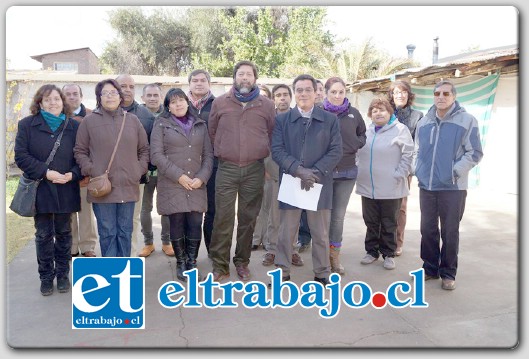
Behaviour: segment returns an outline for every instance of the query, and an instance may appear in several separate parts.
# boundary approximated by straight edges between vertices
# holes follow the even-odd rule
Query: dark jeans
[[[431,191],[420,189],[420,196],[421,224],[420,226],[421,236],[421,257],[425,274],[454,280],[456,276],[458,263],[459,235],[459,225],[464,213],[467,190]],[[442,239],[442,245],[440,249],[440,239]]]
[[[54,278],[67,277],[70,269],[69,262],[71,255],[72,236],[71,235],[71,213],[51,214],[47,213],[39,214],[34,217],[34,223],[36,231],[35,238],[39,277],[41,281],[53,281]]]
[[[298,234],[298,239],[297,241],[299,245],[306,245],[310,244],[311,240],[311,235],[309,225],[308,226],[307,214],[306,210],[302,210],[300,220]]]
[[[365,249],[367,253],[376,258],[382,253],[383,258],[387,257],[394,257],[397,244],[396,240],[397,220],[399,208],[401,203],[401,199],[384,199],[382,200],[372,199],[362,196],[362,212],[364,221],[366,226]]]
[[[152,245],[154,236],[152,225],[152,218],[151,213],[153,209],[153,204],[154,192],[157,186],[157,176],[149,176],[149,182],[144,185],[144,190],[141,205],[140,219],[141,223],[141,232],[143,233],[145,245]],[[170,244],[169,235],[169,221],[168,216],[161,215],[161,239],[163,244]]]
[[[101,250],[102,257],[130,257],[131,249],[131,240],[133,228],[133,218],[135,202],[129,202],[125,203],[93,203],[93,209],[96,217]]]
[[[219,161],[219,167],[217,172],[215,193],[216,208],[214,224],[210,246],[210,256],[213,262],[213,270],[219,273],[229,273],[230,252],[234,228],[235,216],[235,204],[238,200],[236,247],[235,254],[233,261],[236,266],[249,263],[251,252],[252,239],[257,216],[260,209],[263,194],[264,178],[264,165],[262,161],[258,161],[243,167],[223,161]]]
[[[185,237],[191,239],[201,239],[201,231],[202,219],[203,213],[199,212],[186,212],[182,213],[177,213],[169,215],[170,227],[170,239],[175,240]]]
[[[208,254],[213,230],[213,226],[215,214],[215,187],[216,181],[217,167],[214,166],[212,172],[211,176],[206,185],[207,193],[207,211],[204,215],[203,231],[204,237],[204,241]]]
[[[330,223],[329,240],[330,245],[336,247],[341,247],[342,243],[343,235],[344,220],[347,208],[356,180],[354,179],[335,179],[333,183],[333,198]]]

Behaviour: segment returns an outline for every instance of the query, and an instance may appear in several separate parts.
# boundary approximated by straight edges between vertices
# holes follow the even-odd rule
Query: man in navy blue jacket
[[[342,142],[339,123],[336,115],[315,106],[317,84],[315,79],[309,75],[300,75],[293,82],[296,106],[287,112],[277,115],[272,140],[272,158],[280,166],[280,183],[284,174],[288,174],[301,179],[301,187],[309,192],[316,182],[323,185],[316,211],[307,211],[307,218],[313,241],[312,250],[312,257],[314,276],[314,280],[325,285],[329,283],[330,268],[329,249],[329,237],[330,211],[332,207],[333,177],[333,170],[342,157]],[[302,209],[280,202],[280,220],[279,239],[275,261],[275,265],[283,270],[283,280],[289,280],[293,246],[296,242]]]

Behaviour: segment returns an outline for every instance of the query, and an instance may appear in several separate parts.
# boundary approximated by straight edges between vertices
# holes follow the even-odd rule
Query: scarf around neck
[[[48,125],[52,131],[53,132],[55,132],[66,118],[66,114],[62,113],[58,116],[56,116],[46,111],[42,110],[41,109],[41,114]]]
[[[193,106],[198,110],[201,110],[208,101],[212,96],[212,95],[211,91],[207,91],[209,92],[201,98],[197,100],[195,100],[191,92],[188,92],[188,97]]]
[[[260,91],[259,87],[255,86],[252,89],[248,94],[241,94],[233,85],[232,90],[234,95],[239,101],[244,103],[249,102],[258,97],[260,93]]]
[[[339,115],[343,113],[348,111],[349,105],[349,103],[348,98],[344,98],[344,100],[343,104],[338,106],[333,104],[326,98],[325,98],[323,102],[323,107],[326,111]]]
[[[176,123],[178,125],[183,129],[187,137],[189,137],[194,121],[193,117],[189,115],[185,115],[184,117],[178,117],[172,114],[171,113],[171,117]]]

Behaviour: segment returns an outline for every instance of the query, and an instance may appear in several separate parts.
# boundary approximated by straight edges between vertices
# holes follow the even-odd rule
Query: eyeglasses
[[[119,94],[119,92],[114,90],[110,91],[103,91],[101,92],[101,96],[106,97],[110,96],[113,97],[118,96]]]
[[[408,95],[408,91],[394,91],[393,94],[395,96],[399,96],[399,95],[403,96]]]
[[[439,97],[441,94],[445,97],[449,97],[452,93],[447,91],[444,92],[436,91],[435,90],[434,95],[435,97]]]
[[[306,89],[300,88],[296,88],[295,91],[297,94],[302,94],[304,92],[308,93],[312,93],[314,92],[314,88],[310,87],[311,88],[304,88]]]

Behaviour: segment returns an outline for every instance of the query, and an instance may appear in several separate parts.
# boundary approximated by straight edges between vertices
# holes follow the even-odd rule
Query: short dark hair
[[[63,108],[62,112],[68,117],[72,116],[72,112],[69,106],[66,102],[65,96],[59,87],[53,84],[47,84],[43,85],[38,89],[33,98],[30,107],[30,112],[34,115],[38,114],[41,110],[40,106],[42,102],[44,97],[49,95],[54,90],[58,92],[62,100],[63,104]]]
[[[185,92],[180,88],[170,88],[166,94],[163,103],[164,112],[159,116],[166,117],[167,117],[171,114],[169,110],[169,107],[171,100],[177,97],[185,99],[188,104],[189,104],[188,109],[186,113],[186,115],[193,114],[192,107],[190,103],[189,99]]]
[[[62,91],[64,91],[65,87],[72,86],[77,86],[79,90],[80,97],[83,97],[82,89],[81,88],[78,84],[72,83],[68,83],[66,84],[62,87]]]
[[[292,91],[288,85],[284,84],[278,84],[274,86],[272,90],[272,96],[274,96],[276,91],[281,88],[284,88],[288,90],[289,94],[289,95],[292,99]]]
[[[120,99],[120,107],[123,101],[123,95],[121,89],[121,88],[116,80],[112,79],[106,79],[101,81],[97,84],[95,88],[96,102],[96,107],[98,108],[102,108],[101,99],[101,94],[103,87],[107,84],[109,84],[113,86],[117,91],[119,95]]]
[[[195,69],[197,70],[193,70],[188,76],[188,83],[190,83],[192,78],[192,77],[196,76],[200,74],[204,74],[206,77],[209,84],[211,82],[211,78],[209,73],[206,70],[202,69]]]
[[[257,69],[256,65],[250,61],[244,60],[243,61],[239,61],[234,67],[233,74],[233,78],[235,79],[238,69],[242,66],[249,66],[252,68],[255,79],[257,79],[258,78]]]
[[[433,90],[434,92],[440,87],[444,85],[450,85],[451,87],[451,91],[454,96],[456,96],[457,92],[454,83],[448,80],[442,80],[440,81],[434,85],[434,89]]]
[[[161,93],[162,91],[162,90],[161,86],[157,83],[150,83],[148,84],[147,84],[143,87],[142,94],[145,95],[145,92],[147,88],[152,87],[158,88],[160,91]]]
[[[391,84],[387,94],[388,95],[388,99],[393,108],[396,108],[393,97],[393,92],[395,88],[399,88],[408,92],[408,100],[405,106],[406,107],[407,107],[411,106],[415,98],[415,94],[412,91],[411,85],[408,82],[400,80],[397,80]]]
[[[294,79],[292,86],[292,88],[295,92],[295,86],[298,81],[306,80],[310,80],[312,82],[314,90],[316,91],[317,89],[317,83],[316,79],[312,76],[307,74],[303,74],[298,76]]]
[[[372,114],[372,110],[375,108],[385,108],[392,115],[394,111],[392,106],[387,98],[383,97],[375,97],[371,102],[368,109],[368,117],[370,117],[371,119]]]

